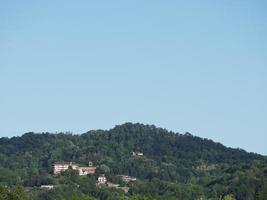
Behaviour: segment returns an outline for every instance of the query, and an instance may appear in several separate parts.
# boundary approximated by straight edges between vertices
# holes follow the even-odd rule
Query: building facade
[[[99,176],[98,179],[98,184],[104,184],[108,181],[107,180],[104,174],[103,174]]]
[[[93,162],[89,161],[88,166],[89,167],[80,167],[78,164],[70,162],[71,163],[63,162],[58,162],[54,164],[53,169],[53,174],[55,175],[59,174],[64,171],[65,171],[70,168],[72,168],[74,170],[78,170],[80,176],[94,174],[96,169],[97,168],[93,166]]]
[[[72,170],[77,170],[79,166],[75,163],[69,162],[70,163],[66,162],[58,162],[54,164],[53,169],[53,174],[57,175],[58,174],[59,174],[64,171],[65,171],[70,168],[74,169]]]

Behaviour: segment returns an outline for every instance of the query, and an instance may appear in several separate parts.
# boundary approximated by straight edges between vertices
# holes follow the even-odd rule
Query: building
[[[88,166],[89,167],[80,167],[78,164],[70,162],[71,163],[65,162],[58,162],[54,164],[53,169],[53,174],[57,175],[64,171],[65,171],[70,168],[72,168],[74,170],[78,170],[80,176],[84,175],[88,175],[93,174],[95,173],[96,167],[93,166],[93,162],[89,161]]]
[[[80,167],[78,168],[79,172],[80,177],[81,176],[86,175],[90,175],[95,173],[96,167],[93,166],[93,162],[91,161],[89,161],[88,166],[89,167]]]
[[[99,176],[98,179],[98,185],[101,184],[106,184],[107,180],[104,174],[103,174]]]
[[[138,180],[134,177],[133,177],[126,175],[117,175],[115,176],[121,179],[125,182],[135,181]]]
[[[64,171],[65,171],[70,168],[75,169],[73,170],[78,170],[78,166],[79,167],[76,163],[68,162],[70,163],[66,162],[58,162],[54,164],[53,169],[53,174],[57,175],[58,174],[59,174]]]
[[[143,153],[141,152],[132,152],[132,156],[143,156]]]
[[[40,188],[43,189],[50,190],[54,188],[54,185],[41,185]]]

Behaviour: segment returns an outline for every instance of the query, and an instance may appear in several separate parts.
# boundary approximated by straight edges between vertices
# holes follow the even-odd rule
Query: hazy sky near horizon
[[[246,0],[200,1],[196,0],[186,1],[129,0],[99,1],[57,1],[51,0],[43,1],[33,0],[25,1],[0,1],[0,136],[5,137],[17,136],[30,131],[40,132],[71,131],[75,133],[82,133],[92,129],[108,129],[125,122],[137,122],[151,124],[181,133],[187,131],[198,136],[212,139],[223,144],[267,155],[267,1],[261,0],[252,1]]]

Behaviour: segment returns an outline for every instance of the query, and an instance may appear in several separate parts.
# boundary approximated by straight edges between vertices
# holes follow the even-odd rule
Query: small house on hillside
[[[106,184],[107,180],[107,179],[104,174],[100,175],[98,178],[98,182],[97,183],[98,185],[102,184]]]
[[[132,156],[143,156],[143,153],[141,152],[132,152]]]
[[[41,189],[50,190],[54,188],[54,185],[41,185],[40,187]]]
[[[115,176],[121,179],[125,182],[135,181],[138,180],[134,177],[133,177],[126,175],[119,175],[121,174]]]

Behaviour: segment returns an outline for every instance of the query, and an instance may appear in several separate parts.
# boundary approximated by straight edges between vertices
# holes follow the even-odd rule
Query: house
[[[64,171],[65,171],[70,168],[75,169],[73,170],[78,170],[78,166],[79,167],[76,163],[68,162],[70,163],[66,162],[56,162],[55,164],[54,162],[53,170],[53,174],[57,175],[58,174],[59,174]]]
[[[138,180],[134,177],[133,177],[126,175],[117,175],[115,176],[121,179],[125,182],[135,181]]]
[[[141,152],[132,152],[132,156],[143,156],[143,153]]]
[[[104,174],[103,174],[99,176],[98,179],[98,185],[103,184],[104,184],[108,181],[107,180]]]
[[[80,177],[81,176],[86,175],[90,175],[95,173],[96,167],[93,166],[93,162],[91,161],[89,161],[88,166],[89,167],[79,167],[78,169]]]

